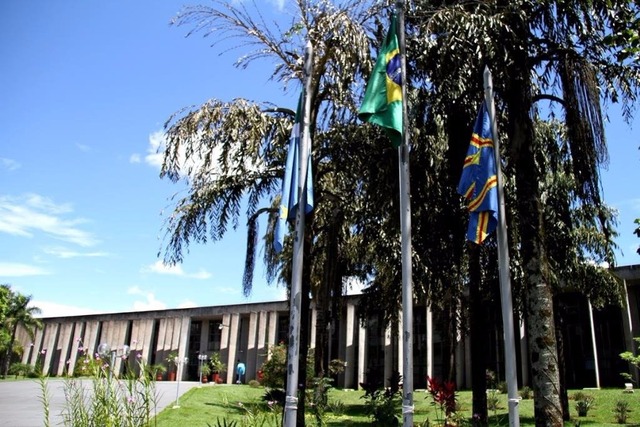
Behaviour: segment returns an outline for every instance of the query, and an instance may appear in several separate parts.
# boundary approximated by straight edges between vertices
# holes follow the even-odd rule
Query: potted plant
[[[207,383],[208,381],[208,377],[211,373],[212,370],[209,364],[204,363],[201,367],[201,382],[203,383]]]
[[[167,369],[163,364],[154,364],[152,365],[147,365],[145,369],[147,373],[147,375],[152,379],[156,378],[154,379],[157,381],[161,381],[163,380],[163,376]]]
[[[577,411],[579,417],[583,417],[587,416],[588,411],[594,403],[594,397],[590,395],[579,392],[574,395],[576,411]]]
[[[226,364],[222,361],[218,352],[214,352],[211,356],[209,361],[213,375],[213,380],[216,384],[220,382],[220,373],[226,371]]]
[[[168,377],[169,381],[175,381],[176,377],[177,366],[177,362],[178,354],[175,352],[170,352],[166,359],[165,359],[170,368],[169,371]]]

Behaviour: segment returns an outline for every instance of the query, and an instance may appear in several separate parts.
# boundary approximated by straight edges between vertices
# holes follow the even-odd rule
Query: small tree
[[[640,371],[640,355],[636,355],[631,351],[627,351],[620,354],[620,356],[622,359],[630,364],[632,369],[636,371]],[[620,373],[624,378],[628,380],[633,381],[633,376],[628,373]],[[640,344],[640,337],[635,337],[633,340]]]

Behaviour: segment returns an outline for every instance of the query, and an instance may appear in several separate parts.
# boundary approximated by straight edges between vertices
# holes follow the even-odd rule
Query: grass
[[[274,417],[281,417],[281,413],[273,413],[262,399],[265,389],[250,387],[246,385],[210,385],[192,389],[180,398],[180,408],[174,409],[169,407],[161,412],[156,419],[158,427],[189,426],[217,426],[217,420],[238,421],[238,427],[258,425],[265,426],[275,426],[279,424]],[[628,400],[630,411],[627,425],[640,426],[640,393],[632,394],[624,394],[621,389],[585,390],[584,392],[595,396],[595,403],[589,411],[588,416],[578,418],[573,399],[569,401],[572,421],[564,424],[567,426],[618,426],[613,410],[618,400]],[[332,389],[329,394],[329,401],[340,401],[344,406],[344,413],[338,415],[327,412],[324,417],[325,425],[330,427],[347,426],[371,426],[371,420],[366,414],[362,391]],[[428,419],[433,422],[437,420],[437,413],[428,394],[424,391],[415,391],[414,402],[415,407],[414,420],[415,425],[419,425]],[[489,412],[491,426],[508,426],[508,414],[506,394],[501,394],[499,409]],[[521,426],[534,426],[533,400],[521,400],[519,407]],[[471,416],[471,391],[463,391],[458,394],[459,409],[468,421]],[[315,422],[308,413],[307,425],[314,426]],[[569,391],[570,400],[575,391]]]

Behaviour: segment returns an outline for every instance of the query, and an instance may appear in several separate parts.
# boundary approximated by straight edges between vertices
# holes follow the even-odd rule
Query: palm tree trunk
[[[3,372],[3,378],[7,377],[10,366],[13,349],[17,332],[17,323],[13,324],[11,339],[7,347],[5,355],[5,360]]]
[[[554,321],[553,294],[548,280],[547,263],[543,240],[542,216],[533,146],[532,123],[527,111],[520,107],[521,115],[514,124],[513,145],[520,148],[517,158],[516,185],[518,189],[518,211],[520,219],[521,248],[524,264],[526,310],[533,388],[535,397],[534,407],[536,427],[550,426],[563,427],[562,409],[559,396],[559,372]],[[510,111],[518,111],[515,103],[511,106]],[[523,97],[518,99],[521,106]]]
[[[486,344],[488,341],[486,332],[489,330],[487,323],[487,315],[485,306],[480,289],[481,282],[480,251],[478,246],[469,242],[469,289],[470,311],[470,334],[471,354],[473,354],[471,370],[472,380],[472,412],[474,415],[474,426],[487,426],[488,408],[487,410],[486,375],[487,361],[486,352]]]
[[[529,35],[529,29],[526,22],[515,16],[512,21],[512,32],[501,41],[507,46],[511,46],[513,60],[504,71],[509,78],[505,82],[504,96],[509,114],[508,136],[510,144],[511,158],[515,161],[516,171],[517,205],[525,290],[525,309],[533,388],[535,397],[534,404],[535,423],[537,427],[563,427],[562,409],[559,396],[559,373],[554,322],[553,293],[548,280],[548,266],[544,244],[543,211],[540,198],[539,181],[539,173],[536,163],[536,152],[532,114],[532,86],[526,41]]]

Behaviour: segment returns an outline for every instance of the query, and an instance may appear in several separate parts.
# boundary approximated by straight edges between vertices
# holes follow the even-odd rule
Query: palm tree
[[[26,296],[19,293],[12,293],[12,297],[9,302],[6,312],[6,316],[4,325],[8,331],[11,331],[11,337],[5,353],[5,363],[3,371],[3,378],[7,375],[10,367],[11,357],[16,336],[17,331],[19,327],[23,327],[32,339],[36,329],[42,326],[40,319],[33,317],[42,311],[37,307],[29,306],[32,296]]]

